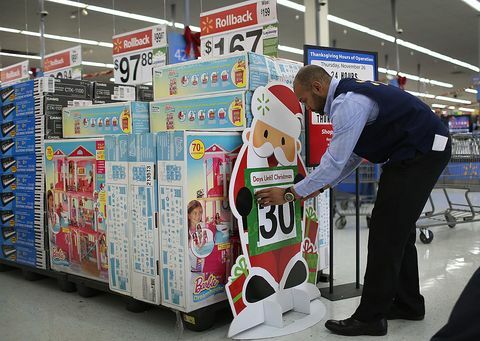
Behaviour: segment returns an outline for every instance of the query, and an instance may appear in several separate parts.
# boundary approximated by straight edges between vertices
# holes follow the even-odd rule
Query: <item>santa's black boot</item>
[[[248,281],[246,289],[246,301],[250,303],[254,303],[262,300],[274,294],[275,292],[274,288],[262,277],[256,275],[251,277]]]
[[[284,287],[286,289],[294,287],[299,285],[306,281],[308,273],[308,270],[305,265],[302,261],[298,260],[294,265],[290,271],[286,280]]]

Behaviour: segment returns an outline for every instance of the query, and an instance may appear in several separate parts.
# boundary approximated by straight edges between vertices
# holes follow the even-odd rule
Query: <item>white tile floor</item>
[[[59,290],[54,280],[46,279],[35,282],[26,282],[19,271],[0,273],[0,340],[172,340],[180,338],[184,340],[214,340],[225,339],[228,327],[227,318],[221,318],[211,330],[201,333],[186,331],[181,336],[175,327],[176,319],[172,312],[162,309],[154,309],[136,315],[125,310],[124,304],[119,297],[106,294],[91,298],[82,298],[75,293],[64,293]],[[453,229],[446,227],[434,228],[435,237],[432,243],[428,245],[417,242],[421,275],[421,287],[426,300],[426,319],[420,322],[390,321],[388,335],[375,340],[428,340],[446,321],[453,305],[470,277],[480,265],[480,222],[459,225]],[[350,218],[346,229],[335,231],[335,269],[336,285],[354,281],[354,220]],[[348,339],[329,333],[324,327],[325,320],[331,318],[341,319],[350,316],[359,302],[359,298],[331,302],[321,298],[327,308],[327,315],[319,324],[294,336],[297,340],[320,339]],[[368,229],[361,227],[361,259],[362,278],[365,265],[365,252]],[[354,340],[371,340],[371,337],[358,337]]]

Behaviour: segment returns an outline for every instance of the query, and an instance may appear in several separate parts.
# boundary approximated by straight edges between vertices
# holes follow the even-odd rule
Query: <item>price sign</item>
[[[157,25],[148,28],[134,31],[119,35],[113,36],[113,57],[115,82],[122,84],[140,84],[147,83],[152,81],[152,69],[166,64],[167,41],[166,34],[166,25]]]
[[[43,66],[44,76],[57,78],[82,79],[82,68],[81,66],[82,62],[81,45],[75,47],[61,51],[50,54],[45,56]]]
[[[272,56],[278,56],[278,28],[277,24],[254,26],[249,28],[221,34],[209,36],[201,39],[202,57],[206,58],[219,56],[240,51],[247,51]]]
[[[200,21],[201,25],[201,47],[202,57],[209,58],[240,51],[250,51],[272,56],[277,56],[278,50],[278,32],[276,6],[276,1],[264,0],[255,0],[241,3],[236,5],[230,6],[207,12],[201,13]]]
[[[266,207],[255,205],[248,216],[249,251],[250,255],[256,255],[281,248],[285,246],[301,242],[302,238],[302,230],[300,212],[300,205],[298,201]],[[289,166],[287,167],[267,168],[245,169],[245,185],[253,193],[260,189],[271,187],[288,187],[293,185],[297,167],[295,166]]]
[[[3,68],[0,72],[0,78],[2,87],[8,86],[20,82],[22,82],[29,79],[29,61],[28,60]]]

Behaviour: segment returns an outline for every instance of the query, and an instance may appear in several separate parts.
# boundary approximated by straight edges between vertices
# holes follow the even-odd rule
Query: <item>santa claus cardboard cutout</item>
[[[267,306],[278,305],[274,325],[281,326],[282,314],[290,309],[309,313],[309,302],[320,294],[312,281],[311,267],[316,274],[317,257],[314,265],[306,256],[306,251],[317,255],[314,243],[305,235],[304,206],[300,201],[265,207],[258,205],[255,199],[255,191],[270,187],[289,187],[302,180],[306,175],[306,170],[300,155],[301,148],[300,137],[302,118],[302,109],[292,89],[284,84],[273,82],[264,87],[258,87],[252,97],[251,109],[254,117],[251,127],[242,132],[243,144],[234,167],[230,184],[229,199],[232,211],[238,222],[239,234],[243,255],[239,257],[232,270],[227,287],[227,294],[235,318],[230,329],[230,337],[240,332],[266,322],[274,315],[265,316],[267,307],[262,303],[267,302]],[[312,207],[307,207],[312,218]]]

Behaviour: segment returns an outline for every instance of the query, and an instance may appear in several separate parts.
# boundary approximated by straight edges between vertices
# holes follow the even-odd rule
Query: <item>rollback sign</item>
[[[3,68],[0,72],[0,79],[2,87],[8,86],[16,83],[25,81],[29,79],[29,61],[28,60]]]
[[[122,84],[140,84],[147,83],[152,81],[152,69],[155,67],[166,65],[167,38],[166,31],[166,25],[157,25],[154,26],[113,36],[113,57],[115,82]]]
[[[229,199],[232,211],[237,220],[243,255],[239,257],[233,267],[226,288],[227,295],[235,318],[230,328],[229,337],[266,322],[263,318],[264,302],[274,302],[282,307],[271,318],[281,320],[283,312],[293,309],[299,311],[297,306],[284,307],[281,302],[287,301],[293,292],[306,302],[310,302],[318,296],[318,290],[310,280],[309,276],[310,268],[314,268],[315,274],[318,258],[308,260],[307,253],[317,256],[315,241],[311,242],[304,229],[305,223],[304,204],[298,201],[263,207],[256,202],[255,194],[258,190],[273,187],[287,188],[295,184],[306,176],[306,170],[300,154],[301,150],[300,135],[301,131],[302,109],[292,89],[278,82],[271,82],[265,87],[258,87],[252,95],[252,108],[253,120],[251,126],[242,133],[243,144],[234,167],[230,184]],[[306,245],[311,246],[307,252]],[[313,215],[313,209],[309,207]]]
[[[45,56],[43,66],[44,76],[47,76],[57,78],[78,79],[82,79],[82,60],[81,45],[75,47],[50,54]]]
[[[271,56],[277,56],[278,50],[278,25],[276,9],[276,0],[253,0],[244,2],[234,5],[207,12],[201,13],[200,17],[201,33],[201,52],[203,58],[210,58],[240,51],[249,51]]]

